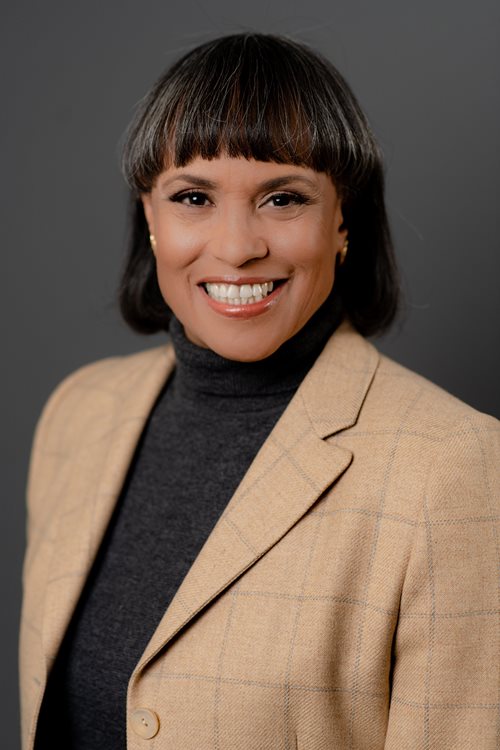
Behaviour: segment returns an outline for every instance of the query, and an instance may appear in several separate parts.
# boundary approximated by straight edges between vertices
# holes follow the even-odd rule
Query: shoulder
[[[113,389],[126,390],[131,377],[135,380],[137,376],[157,365],[168,361],[170,353],[170,346],[161,346],[131,354],[106,358],[83,366],[65,377],[52,393],[47,402],[45,409],[49,410],[62,401],[69,395],[76,391],[81,392],[92,390],[96,391]]]
[[[354,330],[350,323],[343,323],[331,337],[307,378],[303,392],[313,421],[320,423],[323,436],[345,430],[388,432],[414,431],[419,434],[426,434],[435,441],[439,441],[463,421],[485,426],[489,430],[497,431],[500,424],[495,418],[482,414],[431,381],[380,353],[372,343]]]
[[[31,456],[29,485],[33,485],[33,478],[38,475],[38,466],[53,457],[62,460],[64,456],[77,449],[83,438],[88,442],[92,441],[94,434],[100,434],[106,429],[106,425],[118,420],[126,412],[132,413],[146,410],[154,402],[174,363],[174,354],[170,344],[128,355],[108,358],[83,366],[65,378],[55,389],[45,404],[36,427]]]
[[[443,518],[461,517],[473,513],[488,516],[499,511],[500,494],[498,483],[498,467],[500,463],[500,422],[492,416],[479,412],[422,376],[381,355],[377,370],[355,429],[366,432],[367,428],[380,433],[379,437],[373,437],[372,441],[386,442],[386,467],[390,467],[392,481],[397,474],[404,485],[410,478],[412,486],[420,488],[428,513]]]
[[[498,466],[500,462],[500,422],[493,417],[479,412],[427,379],[379,353],[373,345],[348,326],[343,326],[332,338],[318,367],[307,396],[310,403],[315,403],[316,409],[309,412],[327,435],[351,451],[357,471],[353,472],[369,493],[373,485],[382,484],[387,492],[391,491],[406,513],[413,516],[427,490],[436,498],[443,492],[450,498],[463,497],[463,493],[485,497],[498,486]]]
[[[153,370],[168,371],[169,365],[173,358],[173,353],[169,346],[162,346],[127,355],[110,357],[83,366],[66,377],[56,388],[47,401],[41,415],[40,422],[47,422],[55,413],[66,410],[83,401],[87,405],[105,400],[111,396],[114,399],[125,398],[130,391],[134,390],[144,377]]]
[[[404,416],[407,427],[411,425],[418,432],[427,434],[436,440],[445,439],[450,433],[455,433],[458,425],[475,425],[478,430],[492,431],[498,435],[500,424],[496,418],[480,412],[421,375],[380,354],[379,363],[368,395],[367,404],[369,410],[371,405],[383,408],[386,418],[398,414],[399,419]]]
[[[406,448],[408,459],[414,461],[421,457],[428,461],[437,445],[450,437],[460,435],[464,437],[473,429],[498,442],[500,423],[495,418],[482,414],[422,376],[379,353],[375,346],[345,322],[332,335],[305,379],[298,393],[316,432],[322,439],[337,435],[352,450],[365,440],[367,452],[379,455],[383,454],[383,446],[398,445]]]

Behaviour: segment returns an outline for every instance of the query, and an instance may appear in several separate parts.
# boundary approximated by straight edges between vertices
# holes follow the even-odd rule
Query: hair
[[[183,167],[196,157],[212,159],[222,155],[304,166],[329,175],[341,197],[344,225],[348,232],[349,250],[344,263],[337,268],[333,291],[341,302],[342,312],[362,335],[374,335],[386,329],[397,314],[400,288],[384,200],[384,173],[381,153],[363,112],[345,80],[328,60],[297,41],[271,35],[248,33],[222,37],[196,47],[168,69],[142,101],[125,137],[122,166],[130,190],[129,247],[119,294],[122,316],[138,332],[153,333],[167,328],[171,314],[159,288],[141,196],[152,189],[159,174],[170,166]]]

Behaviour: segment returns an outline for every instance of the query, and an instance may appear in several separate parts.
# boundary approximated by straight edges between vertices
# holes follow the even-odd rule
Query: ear
[[[339,245],[339,251],[343,248],[348,237],[348,229],[344,222],[344,220],[341,201],[339,203],[336,210],[336,234]]]
[[[141,193],[141,199],[143,206],[145,216],[148,226],[150,234],[154,235],[154,220],[152,204],[152,198],[151,191],[147,193]]]

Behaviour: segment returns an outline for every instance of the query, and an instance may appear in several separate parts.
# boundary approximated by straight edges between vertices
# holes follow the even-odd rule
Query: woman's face
[[[143,195],[143,203],[150,231],[156,238],[155,252],[159,286],[167,304],[181,322],[188,338],[197,345],[208,348],[227,358],[242,361],[257,361],[270,355],[302,328],[332,290],[336,256],[344,245],[347,231],[342,228],[341,204],[332,180],[325,174],[304,167],[222,156],[212,160],[196,158],[184,167],[171,167],[159,175],[151,192]]]

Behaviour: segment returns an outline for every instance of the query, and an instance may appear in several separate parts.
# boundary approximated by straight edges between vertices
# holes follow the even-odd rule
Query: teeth
[[[242,305],[255,303],[260,301],[270,294],[274,287],[273,281],[257,284],[242,284],[242,285],[218,283],[206,283],[205,288],[210,297],[218,301],[226,302],[232,305]]]
[[[252,286],[247,284],[241,286],[239,296],[243,299],[247,299],[253,296]],[[256,286],[258,285],[253,285]]]

